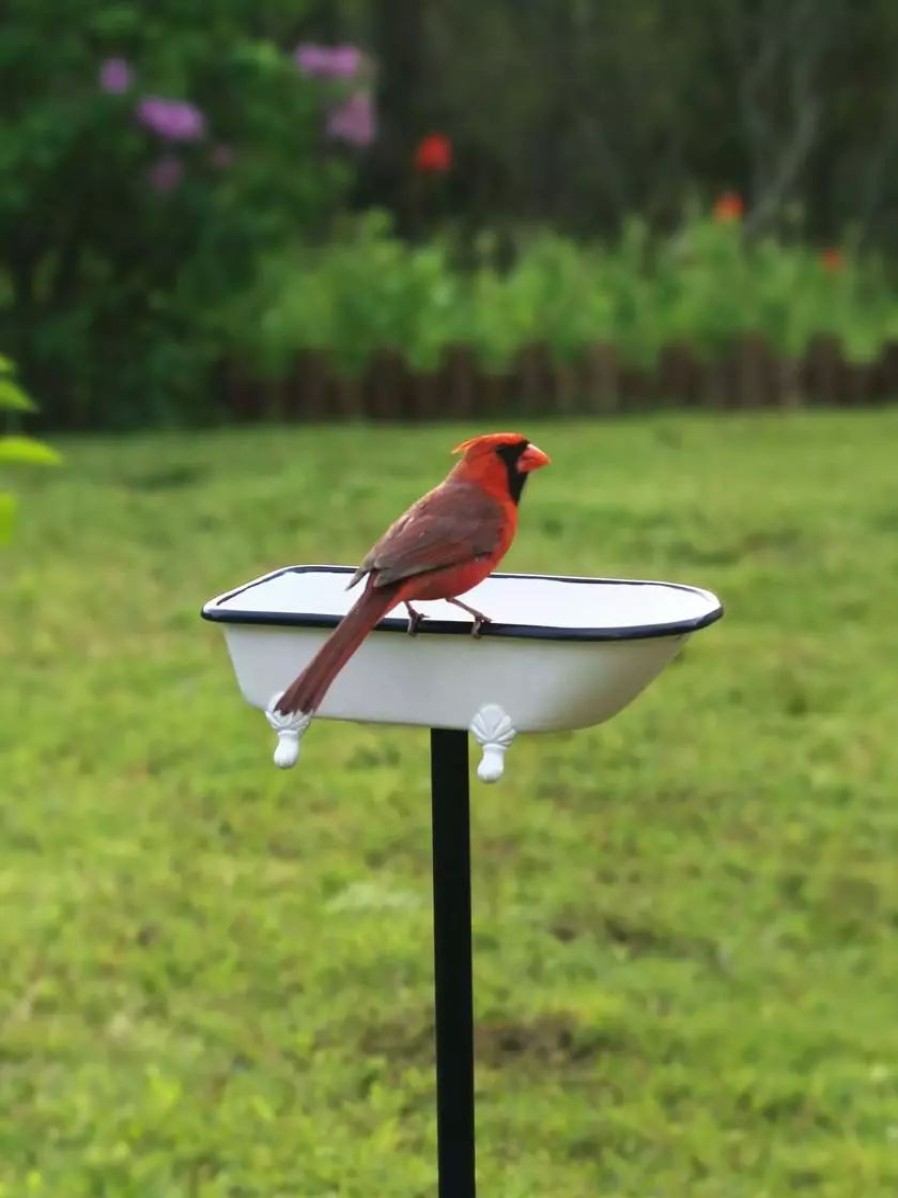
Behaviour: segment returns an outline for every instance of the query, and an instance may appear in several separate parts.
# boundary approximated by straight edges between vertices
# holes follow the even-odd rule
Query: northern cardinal
[[[508,551],[517,529],[518,504],[529,473],[551,462],[547,455],[518,433],[494,433],[467,440],[452,451],[463,455],[443,482],[412,505],[369,551],[348,584],[347,590],[367,576],[366,588],[306,668],[282,694],[273,709],[283,714],[316,712],[335,677],[376,624],[392,609],[403,602],[409,613],[409,631],[413,636],[423,616],[412,607],[412,600],[446,600],[470,613],[474,619],[472,633],[477,636],[490,618],[457,599],[485,579]]]

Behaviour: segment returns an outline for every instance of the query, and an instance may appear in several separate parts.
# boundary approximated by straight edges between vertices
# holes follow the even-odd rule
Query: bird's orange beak
[[[551,460],[548,455],[533,444],[529,444],[520,456],[518,460],[518,470],[523,473],[528,473],[550,464]]]

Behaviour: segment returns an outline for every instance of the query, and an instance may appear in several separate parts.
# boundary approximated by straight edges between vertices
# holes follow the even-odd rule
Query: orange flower
[[[422,173],[440,174],[448,172],[452,165],[453,149],[451,140],[445,135],[440,133],[431,133],[423,138],[416,148],[414,156],[414,167],[417,172]]]
[[[834,273],[839,271],[845,266],[845,256],[842,250],[837,247],[829,247],[822,250],[820,254],[820,262],[824,270],[830,273]]]
[[[720,223],[728,223],[740,220],[744,213],[744,203],[741,196],[736,191],[727,191],[718,198],[713,206],[712,213],[714,220]]]

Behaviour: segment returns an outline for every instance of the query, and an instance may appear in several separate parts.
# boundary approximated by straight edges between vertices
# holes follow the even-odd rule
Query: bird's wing
[[[457,482],[442,485],[423,497],[392,525],[366,556],[358,572],[359,576],[371,572],[375,574],[375,587],[385,586],[413,576],[473,560],[494,553],[499,546],[507,517],[500,503],[475,484]]]

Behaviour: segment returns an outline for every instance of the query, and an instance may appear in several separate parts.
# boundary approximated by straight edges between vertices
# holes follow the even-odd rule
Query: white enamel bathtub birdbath
[[[707,590],[664,582],[505,574],[495,574],[465,595],[465,600],[492,620],[474,639],[469,615],[443,601],[416,604],[424,618],[415,637],[408,635],[408,620],[396,613],[382,620],[336,678],[314,718],[423,726],[431,730],[439,1198],[474,1198],[473,1028],[468,763],[468,732],[482,747],[477,776],[490,783],[503,776],[506,752],[517,734],[577,729],[604,722],[630,703],[667,665],[690,636],[722,616],[721,602]],[[263,711],[277,736],[275,762],[283,768],[295,764],[300,740],[314,722],[305,714],[280,715],[273,706],[299,670],[309,662],[355,599],[345,588],[353,570],[337,566],[298,566],[273,572],[207,602],[202,616],[222,625],[240,690],[248,702]]]

